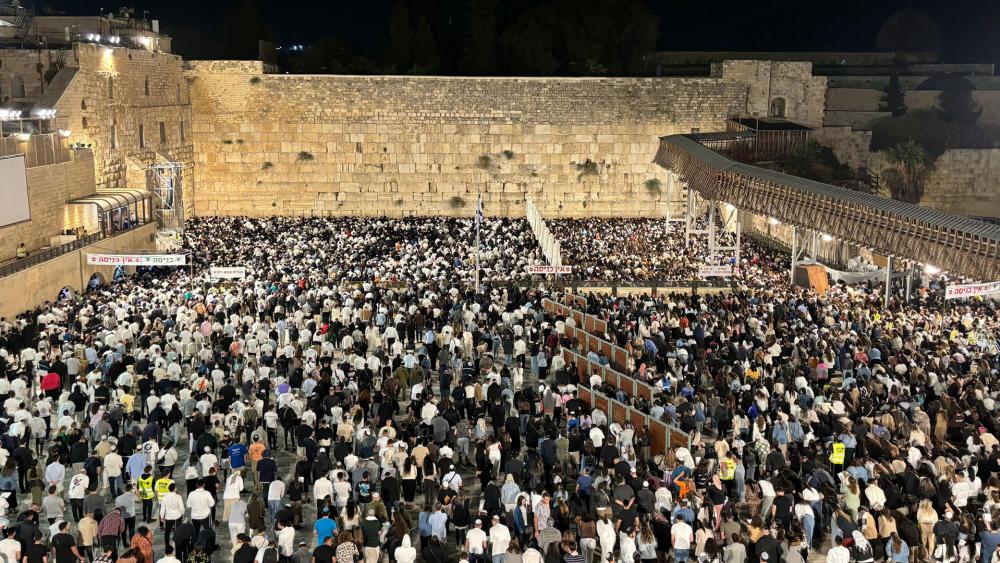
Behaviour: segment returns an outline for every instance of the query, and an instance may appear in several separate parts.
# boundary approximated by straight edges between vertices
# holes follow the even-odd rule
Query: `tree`
[[[900,86],[898,73],[892,72],[889,77],[889,81],[884,89],[881,97],[880,106],[881,111],[889,112],[894,117],[899,117],[906,113],[907,109],[905,102],[905,94]]]
[[[932,167],[932,160],[922,146],[917,142],[910,140],[891,147],[885,153],[891,166],[882,173],[892,198],[901,201],[918,205],[923,195],[926,178]]]
[[[496,14],[497,0],[468,0],[468,32],[463,46],[460,67],[459,71],[473,75],[486,75],[497,74],[497,43]]]
[[[945,122],[954,123],[963,126],[972,126],[978,119],[982,110],[972,98],[971,90],[965,89],[945,89],[940,92],[938,100],[940,118]]]
[[[511,25],[502,36],[502,48],[512,72],[530,74],[608,75],[626,75],[641,72],[642,57],[655,50],[658,34],[658,18],[639,0],[551,0],[526,12]]]
[[[440,66],[440,59],[434,34],[426,17],[421,16],[418,20],[414,39],[413,56],[414,69],[418,69],[422,72],[427,73],[434,73],[438,71]]]
[[[412,66],[413,58],[413,30],[409,10],[404,0],[395,0],[389,22],[388,44],[385,55],[386,64],[394,67],[397,72],[404,72]]]

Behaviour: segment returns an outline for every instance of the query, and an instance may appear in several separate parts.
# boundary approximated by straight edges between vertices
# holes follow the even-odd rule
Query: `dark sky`
[[[661,17],[659,48],[670,50],[872,50],[878,27],[894,12],[911,6],[924,11],[936,20],[942,31],[943,59],[955,62],[1000,62],[1000,0],[647,0],[646,4]],[[304,43],[325,35],[335,35],[349,41],[359,53],[374,50],[384,44],[385,31],[392,0],[258,0],[257,5],[281,44]],[[234,4],[234,0],[35,0],[53,8],[79,14],[97,12],[99,8],[112,9],[125,5],[136,8],[137,12],[148,10],[166,26],[184,25],[216,34],[223,16]],[[433,4],[440,12],[462,18],[466,0],[410,0],[414,6]],[[500,10],[515,14],[542,1],[538,0],[500,0]]]

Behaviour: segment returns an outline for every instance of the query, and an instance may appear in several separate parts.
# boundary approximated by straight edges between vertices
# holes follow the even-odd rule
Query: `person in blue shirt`
[[[322,512],[322,517],[318,519],[314,525],[314,535],[317,546],[322,545],[327,537],[335,537],[337,530],[337,523],[329,515],[329,508],[325,507]]]
[[[228,454],[230,461],[230,465],[233,470],[237,470],[246,466],[246,459],[248,448],[245,444],[235,443],[228,448]]]

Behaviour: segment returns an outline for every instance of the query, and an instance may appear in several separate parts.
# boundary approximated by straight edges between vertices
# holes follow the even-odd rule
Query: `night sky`
[[[1000,0],[677,0],[667,1],[647,0],[646,4],[660,17],[659,48],[665,50],[835,50],[858,51],[874,49],[874,38],[881,24],[895,11],[912,6],[929,14],[940,25],[942,38],[942,59],[951,62],[1000,62]],[[348,43],[359,53],[376,53],[384,44],[392,0],[257,0],[257,6],[279,44],[308,44],[319,37],[334,36]],[[79,15],[131,5],[139,13],[147,9],[169,32],[172,27],[181,26],[211,35],[218,32],[224,14],[239,3],[234,0],[36,0],[38,5]],[[466,0],[412,0],[412,5],[432,5],[440,13],[456,15],[456,20],[461,20]],[[541,0],[501,0],[498,11],[516,14],[538,4]],[[183,45],[176,45],[183,55]]]

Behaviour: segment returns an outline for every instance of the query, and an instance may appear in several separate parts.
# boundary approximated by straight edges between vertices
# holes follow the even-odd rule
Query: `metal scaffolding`
[[[174,162],[165,162],[152,164],[149,169],[149,176],[150,190],[154,195],[155,216],[160,229],[180,228],[183,223],[183,211],[179,203],[179,197],[182,179],[183,164]]]

